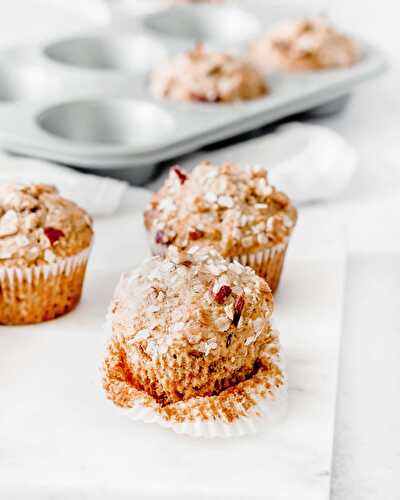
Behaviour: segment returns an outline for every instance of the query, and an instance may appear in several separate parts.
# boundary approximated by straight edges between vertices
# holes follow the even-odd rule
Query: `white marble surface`
[[[83,498],[104,500],[111,497],[117,500],[128,498],[212,498],[229,499],[254,498],[319,500],[328,498],[330,483],[329,475],[332,452],[345,267],[342,228],[334,216],[319,208],[304,210],[289,248],[282,286],[276,297],[275,319],[282,336],[289,381],[289,408],[287,418],[276,426],[267,426],[260,434],[240,438],[205,440],[181,436],[152,424],[130,421],[103,400],[98,372],[104,341],[102,326],[110,297],[121,272],[140,263],[149,253],[142,223],[142,212],[150,193],[136,191],[126,198],[123,206],[114,216],[95,220],[96,240],[89,269],[83,302],[76,311],[53,322],[25,327],[2,327],[0,338],[1,409],[0,414],[0,498],[10,500],[25,498],[42,500],[59,499],[77,500]],[[114,248],[118,240],[118,255]]]
[[[347,270],[342,346],[332,477],[332,500],[394,500],[400,498],[399,474],[400,468],[400,412],[399,391],[400,371],[399,314],[400,226],[398,222],[400,207],[400,76],[399,25],[400,5],[392,0],[333,0],[317,0],[308,2],[329,13],[343,26],[381,45],[387,51],[391,64],[391,71],[377,81],[366,84],[358,89],[345,112],[337,116],[315,120],[338,131],[357,148],[361,156],[361,165],[350,186],[337,201],[330,204],[336,215],[347,222],[349,255]],[[0,40],[3,45],[42,36],[49,30],[55,30],[55,24],[48,22],[47,13],[36,8],[37,0],[3,0],[0,21]],[[22,19],[21,12],[29,5],[29,15]]]

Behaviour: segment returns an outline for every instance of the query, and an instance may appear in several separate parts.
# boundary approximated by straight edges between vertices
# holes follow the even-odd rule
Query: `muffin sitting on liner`
[[[112,334],[104,364],[104,387],[107,397],[119,407],[129,408],[132,418],[154,421],[177,430],[176,423],[217,422],[232,423],[243,417],[263,413],[262,405],[257,409],[260,402],[266,400],[273,405],[273,399],[285,389],[285,380],[279,361],[279,338],[270,323],[273,306],[272,294],[266,282],[255,274],[253,270],[238,263],[229,263],[211,248],[192,247],[187,253],[170,246],[165,259],[153,256],[136,271],[123,275],[115,293],[110,312]],[[207,433],[207,427],[199,426],[198,435]],[[183,432],[195,432],[187,427]]]
[[[233,55],[205,50],[200,44],[194,49],[186,53],[176,56],[153,73],[151,83],[151,89],[154,95],[161,97],[165,97],[180,101],[207,102],[214,103],[253,99],[267,94],[268,89],[264,78],[253,65]]]
[[[288,243],[297,219],[297,212],[286,195],[278,191],[268,183],[268,174],[265,168],[257,167],[245,169],[233,164],[215,165],[205,161],[196,166],[190,174],[177,167],[173,167],[164,185],[159,192],[155,193],[149,206],[143,215],[153,254],[164,254],[168,246],[172,244],[186,250],[193,246],[212,246],[224,257],[231,261],[238,260],[243,264],[251,266],[259,275],[265,278],[273,291],[278,287]]]
[[[31,185],[18,185],[0,185],[0,324],[7,324],[11,325],[37,323],[55,318],[72,310],[79,302],[93,233],[91,220],[87,213],[72,202],[61,197],[55,187],[41,184]]]
[[[305,18],[299,19],[294,19],[278,25],[277,27],[254,42],[249,51],[250,58],[255,64],[268,70],[300,71],[309,70],[317,70],[340,67],[349,66],[357,62],[360,58],[360,51],[352,39],[346,35],[338,32],[323,16],[312,19]]]

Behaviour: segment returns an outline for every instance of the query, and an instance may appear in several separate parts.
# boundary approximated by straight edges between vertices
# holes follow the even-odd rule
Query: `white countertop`
[[[335,129],[357,148],[361,155],[361,164],[350,186],[340,199],[329,205],[348,221],[348,259],[340,369],[332,477],[332,500],[392,500],[400,498],[400,402],[399,398],[400,358],[399,316],[400,250],[400,51],[398,20],[400,8],[395,1],[352,0],[335,0],[335,2],[317,1],[311,2],[331,15],[340,25],[373,41],[386,50],[392,70],[376,81],[366,84],[357,90],[347,109],[341,115],[315,120]],[[3,0],[0,24],[0,42],[4,44],[42,36],[43,30],[51,28],[54,35],[55,24],[47,27],[45,9],[40,14],[40,30],[35,20],[39,10],[31,6],[45,2],[37,0]],[[20,11],[28,5],[31,13],[20,23]]]

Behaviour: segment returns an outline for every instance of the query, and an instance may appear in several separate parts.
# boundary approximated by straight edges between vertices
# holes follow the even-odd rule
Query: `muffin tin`
[[[275,73],[266,76],[271,92],[268,96],[251,101],[230,104],[182,103],[154,98],[149,92],[149,75],[152,69],[167,57],[188,49],[200,40],[212,48],[242,53],[250,41],[277,21],[300,13],[283,7],[269,8],[260,0],[243,7],[238,1],[227,4],[181,5],[167,8],[138,18],[118,4],[113,11],[113,19],[108,27],[67,38],[52,40],[36,46],[21,46],[0,52],[0,144],[11,152],[39,157],[88,169],[129,169],[129,178],[136,183],[143,183],[151,176],[156,163],[196,149],[204,145],[242,133],[296,113],[314,109],[332,111],[333,103],[342,103],[344,97],[359,83],[383,72],[386,64],[380,50],[360,41],[363,53],[362,60],[352,67],[326,71],[290,74]]]

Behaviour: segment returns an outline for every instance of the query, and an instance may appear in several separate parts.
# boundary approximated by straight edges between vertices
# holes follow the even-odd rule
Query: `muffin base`
[[[266,345],[261,355],[261,366],[252,377],[213,396],[195,397],[188,400],[170,404],[162,405],[144,391],[136,389],[132,384],[121,360],[119,344],[115,339],[108,344],[108,352],[103,364],[103,386],[106,396],[121,413],[133,420],[148,423],[156,423],[177,433],[198,437],[231,437],[257,433],[266,425],[278,422],[285,416],[287,409],[287,384],[281,357],[280,345],[277,339]]]
[[[60,259],[54,263],[29,267],[0,267],[0,325],[19,325],[39,323],[53,319],[68,313],[76,307],[80,299],[90,248],[84,250],[75,256]]]
[[[265,279],[270,287],[272,292],[276,291],[279,285],[288,244],[286,243],[282,243],[272,247],[252,253],[232,257],[228,257],[228,260],[233,261],[238,261],[243,265],[253,268],[257,274]]]

